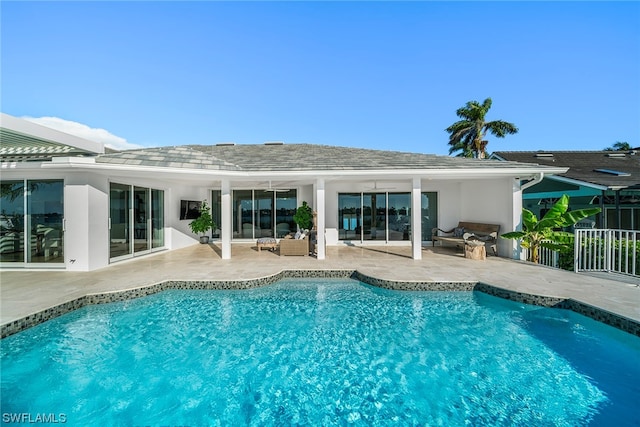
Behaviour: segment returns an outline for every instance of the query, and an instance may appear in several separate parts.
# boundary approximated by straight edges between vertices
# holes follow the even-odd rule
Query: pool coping
[[[567,309],[636,336],[640,337],[640,323],[632,319],[574,299],[534,294],[510,290],[479,281],[410,281],[381,279],[363,273],[355,269],[324,269],[296,270],[284,269],[277,273],[253,279],[233,280],[168,280],[128,289],[88,294],[0,325],[0,338],[4,338],[85,306],[115,302],[134,299],[173,289],[198,290],[236,290],[249,289],[269,285],[283,279],[292,278],[348,278],[358,280],[364,283],[381,288],[404,291],[476,291],[516,302],[545,307]]]

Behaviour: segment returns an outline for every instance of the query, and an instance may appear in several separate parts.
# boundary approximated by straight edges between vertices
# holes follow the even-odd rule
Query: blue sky
[[[488,151],[513,150],[599,150],[621,140],[640,147],[640,2],[51,2],[1,2],[1,111],[19,117],[47,118],[71,132],[80,129],[119,147],[209,144],[220,142],[257,143],[274,140],[441,154],[448,154],[448,134],[443,130],[458,119],[454,112],[468,101],[494,99],[486,119],[512,121],[521,131],[503,139],[489,137]]]

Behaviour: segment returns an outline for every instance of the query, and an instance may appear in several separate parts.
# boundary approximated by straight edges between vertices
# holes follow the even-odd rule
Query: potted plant
[[[199,210],[200,215],[195,219],[189,223],[189,227],[190,227],[193,233],[200,234],[200,243],[205,244],[209,242],[209,236],[205,235],[209,230],[216,227],[211,215],[210,209],[207,204],[206,199],[202,204]]]
[[[308,230],[312,228],[313,224],[313,212],[312,208],[308,205],[306,201],[303,201],[301,206],[296,209],[296,212],[293,217],[294,222],[298,225],[299,229],[304,230]]]

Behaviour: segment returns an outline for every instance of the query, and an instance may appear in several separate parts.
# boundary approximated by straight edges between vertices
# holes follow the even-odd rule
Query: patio
[[[422,261],[411,259],[412,247],[362,247],[352,246],[328,247],[326,260],[318,260],[312,257],[287,257],[265,250],[258,252],[255,244],[232,244],[232,259],[221,260],[221,248],[215,244],[205,245],[196,244],[182,249],[162,252],[151,256],[115,263],[105,268],[90,272],[18,270],[0,272],[1,290],[1,325],[85,295],[136,288],[168,280],[244,280],[272,275],[282,270],[355,269],[366,275],[388,280],[448,282],[480,282],[508,290],[531,294],[572,299],[621,316],[640,324],[640,287],[632,280],[611,275],[605,278],[573,273],[497,257],[489,257],[484,261],[474,261],[465,258],[453,248],[423,247]]]

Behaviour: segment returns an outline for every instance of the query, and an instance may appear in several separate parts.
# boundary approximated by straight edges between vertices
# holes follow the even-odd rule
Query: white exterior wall
[[[438,228],[445,230],[449,230],[453,228],[457,225],[461,214],[460,183],[453,181],[441,181],[423,180],[422,192],[437,192],[438,213]]]
[[[110,182],[156,189],[164,191],[165,249],[177,249],[196,244],[198,236],[193,234],[188,225],[191,220],[180,220],[180,200],[206,200],[210,204],[210,188],[171,184],[164,181],[117,176],[108,177],[104,175],[85,173],[69,173],[64,176],[65,184],[65,219],[66,223],[65,240],[65,262],[68,271],[87,271],[109,266],[109,192]],[[52,178],[49,173],[48,178]]]
[[[17,168],[13,170],[2,170],[2,180],[21,180],[25,179],[34,180],[46,179],[63,180],[64,184],[64,265],[68,271],[87,271],[108,266],[109,237],[108,230],[108,218],[109,194],[107,177],[97,174],[78,172],[65,172],[52,170],[26,169]]]
[[[297,206],[301,206],[303,201],[306,201],[308,205],[312,207],[315,211],[316,202],[315,201],[315,195],[313,191],[313,185],[306,185],[297,187]]]
[[[515,230],[519,223],[522,204],[518,181],[510,177],[498,179],[471,179],[463,181],[453,180],[422,180],[422,192],[437,192],[438,208],[438,227],[445,230],[453,229],[461,221],[468,221],[500,224],[500,233]],[[338,219],[338,193],[359,192],[371,192],[370,183],[326,182],[326,215],[327,245],[334,245],[339,244],[337,239]],[[498,241],[499,255],[507,257],[517,257],[517,245],[512,241],[502,239]],[[393,183],[394,189],[379,191],[400,192],[411,192],[411,182]],[[406,242],[393,242],[390,244],[406,244]],[[369,244],[380,244],[376,242]]]
[[[87,271],[109,266],[109,187],[111,182],[156,189],[164,190],[165,238],[165,249],[177,249],[196,244],[198,240],[188,227],[190,220],[179,220],[181,200],[206,200],[210,204],[211,189],[218,188],[220,182],[212,179],[210,183],[203,180],[189,184],[187,180],[179,182],[159,179],[157,174],[150,177],[128,176],[124,173],[107,176],[107,172],[71,171],[18,168],[14,170],[3,170],[3,179],[63,179],[65,183],[65,264],[68,271]],[[421,179],[421,192],[437,192],[438,202],[438,226],[442,229],[452,229],[460,221],[474,221],[500,224],[502,234],[519,228],[522,204],[519,182],[511,177],[488,179],[445,179],[441,180]],[[327,246],[340,244],[337,239],[338,219],[338,193],[372,192],[373,179],[362,177],[359,182],[325,179],[325,218]],[[412,179],[377,181],[380,192],[412,192]],[[315,210],[318,203],[312,184],[297,186],[299,206],[306,200]],[[520,249],[514,241],[500,239],[498,243],[501,256],[518,258]],[[390,243],[402,245],[407,241]],[[380,242],[367,242],[367,244],[380,244]],[[232,187],[239,187],[236,182]]]
[[[94,174],[82,173],[69,173],[65,179],[64,197],[65,225],[65,263],[68,271],[87,271],[107,266],[109,262],[109,231],[108,227],[109,215],[109,185],[106,177]]]
[[[329,245],[334,245],[338,242],[330,239],[333,232],[328,230],[335,230],[337,239],[338,207],[338,193],[337,184],[332,182],[325,182],[325,228],[329,235],[326,244]]]
[[[514,178],[505,178],[504,179],[478,180],[470,180],[461,183],[459,195],[461,203],[460,216],[460,221],[466,221],[496,224],[500,225],[500,234],[514,230],[519,221],[519,214],[521,210],[521,198],[517,200],[517,194],[514,194]],[[498,252],[501,256],[510,257],[514,256],[513,249],[513,242],[498,238]]]
[[[125,184],[160,190],[164,191],[165,238],[165,247],[168,249],[179,249],[197,243],[199,236],[192,233],[189,227],[190,220],[180,220],[180,204],[182,200],[188,200],[201,201],[206,200],[208,205],[211,206],[211,191],[213,188],[213,180],[211,186],[200,183],[197,185],[178,184],[173,182],[147,178],[134,178],[123,176],[113,176],[109,178],[109,182]]]
[[[211,189],[208,187],[200,187],[181,185],[167,185],[165,189],[165,243],[167,248],[172,249],[177,249],[192,245],[198,242],[199,236],[191,231],[188,224],[193,220],[180,220],[180,208],[182,200],[188,200],[201,201],[206,200],[208,205],[211,206]]]

